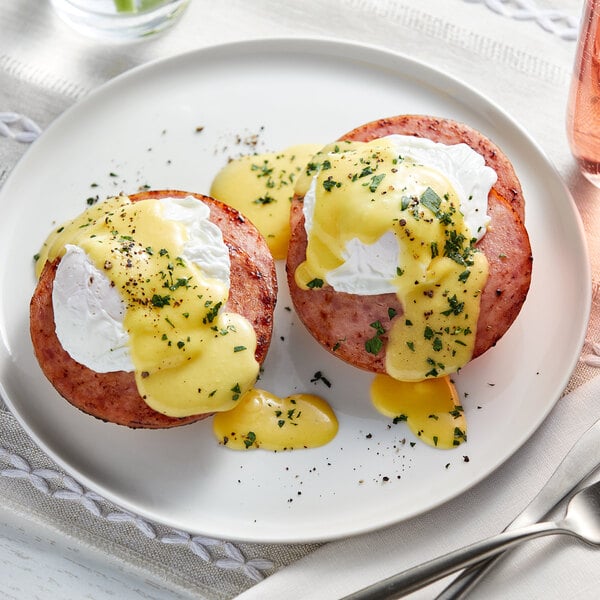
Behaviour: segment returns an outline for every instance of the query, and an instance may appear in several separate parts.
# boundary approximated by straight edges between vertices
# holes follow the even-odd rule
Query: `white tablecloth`
[[[199,598],[335,598],[370,580],[503,528],[545,481],[571,443],[600,413],[597,399],[600,388],[593,345],[599,338],[596,298],[585,353],[593,358],[581,361],[567,389],[574,392],[563,399],[531,441],[491,477],[460,498],[428,514],[385,531],[324,545],[273,546],[196,538],[137,518],[87,491],[61,471],[30,442],[7,410],[0,410],[0,496],[2,500],[0,539],[0,594],[6,597],[79,597],[113,593],[121,598],[193,596]],[[600,194],[579,176],[569,153],[564,132],[565,104],[575,46],[574,37],[582,0],[308,0],[292,3],[269,0],[193,0],[180,23],[164,35],[131,45],[112,45],[86,39],[68,29],[41,0],[0,1],[0,141],[0,186],[7,178],[39,127],[43,130],[66,109],[108,79],[147,61],[222,42],[263,37],[310,36],[342,39],[373,44],[417,58],[461,79],[492,99],[524,127],[546,152],[572,190],[586,226],[595,282],[600,272],[597,228]],[[594,598],[600,582],[600,554],[567,541],[537,542],[513,555],[476,593],[482,598]],[[44,563],[48,577],[38,586],[19,554]],[[61,559],[46,559],[52,547],[59,547]],[[77,571],[77,588],[68,579]],[[410,555],[396,549],[409,546]],[[432,597],[429,589],[421,597]]]

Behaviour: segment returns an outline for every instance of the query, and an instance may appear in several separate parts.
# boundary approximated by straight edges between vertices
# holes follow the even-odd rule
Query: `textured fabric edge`
[[[579,19],[560,10],[548,9],[543,9],[537,6],[533,0],[462,0],[471,4],[478,3],[482,3],[491,10],[502,16],[518,20],[528,20],[533,21],[543,29],[565,40],[572,41],[577,39],[579,28]]]
[[[182,546],[203,561],[221,569],[238,571],[254,582],[262,580],[265,576],[263,572],[274,569],[274,563],[268,559],[262,558],[247,559],[241,549],[231,542],[200,536],[194,536],[186,532],[172,529],[160,534],[156,525],[131,512],[111,506],[103,497],[92,491],[86,489],[70,476],[56,469],[36,468],[22,456],[0,446],[0,477],[25,480],[40,493],[47,495],[56,500],[79,503],[94,517],[118,524],[129,523],[147,538],[164,544]],[[219,549],[222,555],[218,557],[212,549]]]

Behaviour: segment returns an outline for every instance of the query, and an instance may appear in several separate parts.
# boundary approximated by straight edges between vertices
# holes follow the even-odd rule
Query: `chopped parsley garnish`
[[[365,342],[365,348],[367,352],[376,355],[380,352],[383,346],[383,342],[380,337],[376,335]]]
[[[446,235],[447,237],[444,248],[444,255],[461,265],[469,266],[473,264],[472,255],[475,250],[470,244],[465,247],[465,243],[468,241],[466,237],[454,230],[447,230]]]
[[[376,355],[382,350],[383,346],[383,341],[380,337],[386,333],[386,332],[380,321],[375,321],[369,325],[374,328],[376,332],[375,336],[369,339],[365,343],[365,348],[367,352]]]
[[[266,177],[270,176],[273,172],[274,168],[269,166],[268,160],[264,160],[262,165],[252,164],[250,169],[253,171],[258,171],[257,177]]]
[[[203,324],[212,323],[214,319],[215,319],[222,304],[222,302],[218,302],[210,307],[205,316],[203,319]]]
[[[253,431],[249,431],[243,439],[245,447],[248,448],[254,444],[255,444],[256,440],[256,435]]]
[[[370,192],[374,193],[377,189],[381,182],[384,178],[385,177],[385,173],[383,173],[378,175],[374,175],[371,179],[368,185],[369,189]]]
[[[468,269],[464,271],[458,276],[459,281],[463,283],[465,283],[467,280],[470,274],[470,272]]]
[[[459,315],[463,311],[464,307],[464,302],[460,302],[455,294],[452,297],[448,298],[449,309],[442,311],[443,316],[448,316],[452,314]]]
[[[464,410],[462,406],[458,405],[451,411],[449,411],[449,414],[454,418],[458,418],[462,415],[463,411]]]
[[[324,282],[322,279],[318,278],[314,278],[306,284],[309,289],[320,288],[323,286]]]
[[[188,288],[191,277],[189,278],[179,278],[174,281],[171,281],[171,283],[165,282],[162,287],[167,287],[170,291],[174,291],[180,287],[184,287]]]
[[[416,199],[410,196],[402,196],[401,201],[401,210],[403,211],[409,208],[411,205]]]
[[[325,180],[323,182],[323,187],[327,192],[331,192],[336,186],[338,188],[342,186],[341,182],[336,181],[330,176]]]
[[[437,216],[439,210],[441,205],[441,199],[437,193],[430,187],[428,187],[423,193],[420,198],[420,203],[427,208]]]
[[[160,308],[170,304],[170,297],[171,296],[167,295],[162,296],[158,294],[154,294],[151,299],[151,302],[153,306]]]
[[[455,427],[454,432],[454,436],[453,445],[456,446],[460,445],[461,442],[465,442],[467,441],[467,437],[466,432],[459,428],[460,427]]]
[[[261,197],[258,198],[253,201],[253,203],[263,205],[267,205],[277,201],[276,200],[276,199],[266,194],[265,196]]]

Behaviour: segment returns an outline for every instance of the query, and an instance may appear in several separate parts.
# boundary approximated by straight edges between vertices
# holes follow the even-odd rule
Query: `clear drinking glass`
[[[586,0],[585,3],[567,109],[567,134],[571,150],[583,175],[597,187],[600,187],[600,0]]]
[[[134,40],[163,30],[175,22],[188,4],[188,0],[50,0],[59,17],[80,32],[94,37],[119,41]]]

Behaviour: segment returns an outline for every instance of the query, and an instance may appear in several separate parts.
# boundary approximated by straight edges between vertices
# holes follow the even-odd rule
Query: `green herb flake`
[[[430,187],[427,187],[421,196],[419,200],[421,204],[433,212],[436,216],[440,208],[441,203],[441,199],[437,193]]]
[[[367,352],[375,355],[379,353],[383,347],[383,341],[380,336],[385,334],[387,332],[379,320],[371,323],[370,326],[376,330],[376,333],[374,337],[369,339],[365,342],[365,348]]]
[[[203,324],[212,323],[217,316],[219,310],[222,304],[222,302],[215,303],[214,305],[210,306],[211,303],[208,300],[210,308],[203,319]],[[206,307],[206,302],[205,305]]]
[[[384,335],[386,331],[379,320],[376,321],[371,323],[370,326],[371,327],[375,329],[378,335]]]
[[[230,391],[234,392],[232,396],[232,401],[236,401],[240,398],[241,392],[241,388],[238,382],[230,389]]]
[[[154,294],[151,299],[151,301],[152,305],[158,308],[160,308],[170,304],[170,296],[168,295],[163,296],[156,294]]]
[[[372,176],[368,185],[370,193],[375,193],[380,184],[384,178],[385,177],[385,173],[380,174]]]
[[[459,315],[463,311],[464,307],[464,302],[459,301],[456,295],[451,296],[453,297],[448,298],[449,309],[441,312],[444,316],[448,316],[452,314]]]
[[[253,431],[249,431],[243,439],[245,447],[248,448],[252,446],[252,445],[256,443],[256,435]]]
[[[365,342],[365,348],[367,352],[376,355],[380,352],[383,346],[383,342],[380,337],[376,335]]]
[[[463,283],[465,283],[469,277],[470,273],[470,272],[468,269],[464,271],[458,276],[459,281]]]
[[[465,431],[458,427],[454,427],[454,438],[453,445],[458,445],[462,442],[466,442],[467,440],[467,436]]]
[[[323,181],[323,187],[327,192],[331,192],[333,189],[337,187],[338,188],[342,186],[341,182],[338,182],[334,180],[330,175],[326,180]]]
[[[413,198],[409,196],[402,196],[401,201],[401,210],[404,211],[410,206],[413,200]]]
[[[265,196],[261,197],[258,198],[253,201],[253,203],[261,205],[267,205],[277,201],[276,200],[276,199],[266,194]]]

